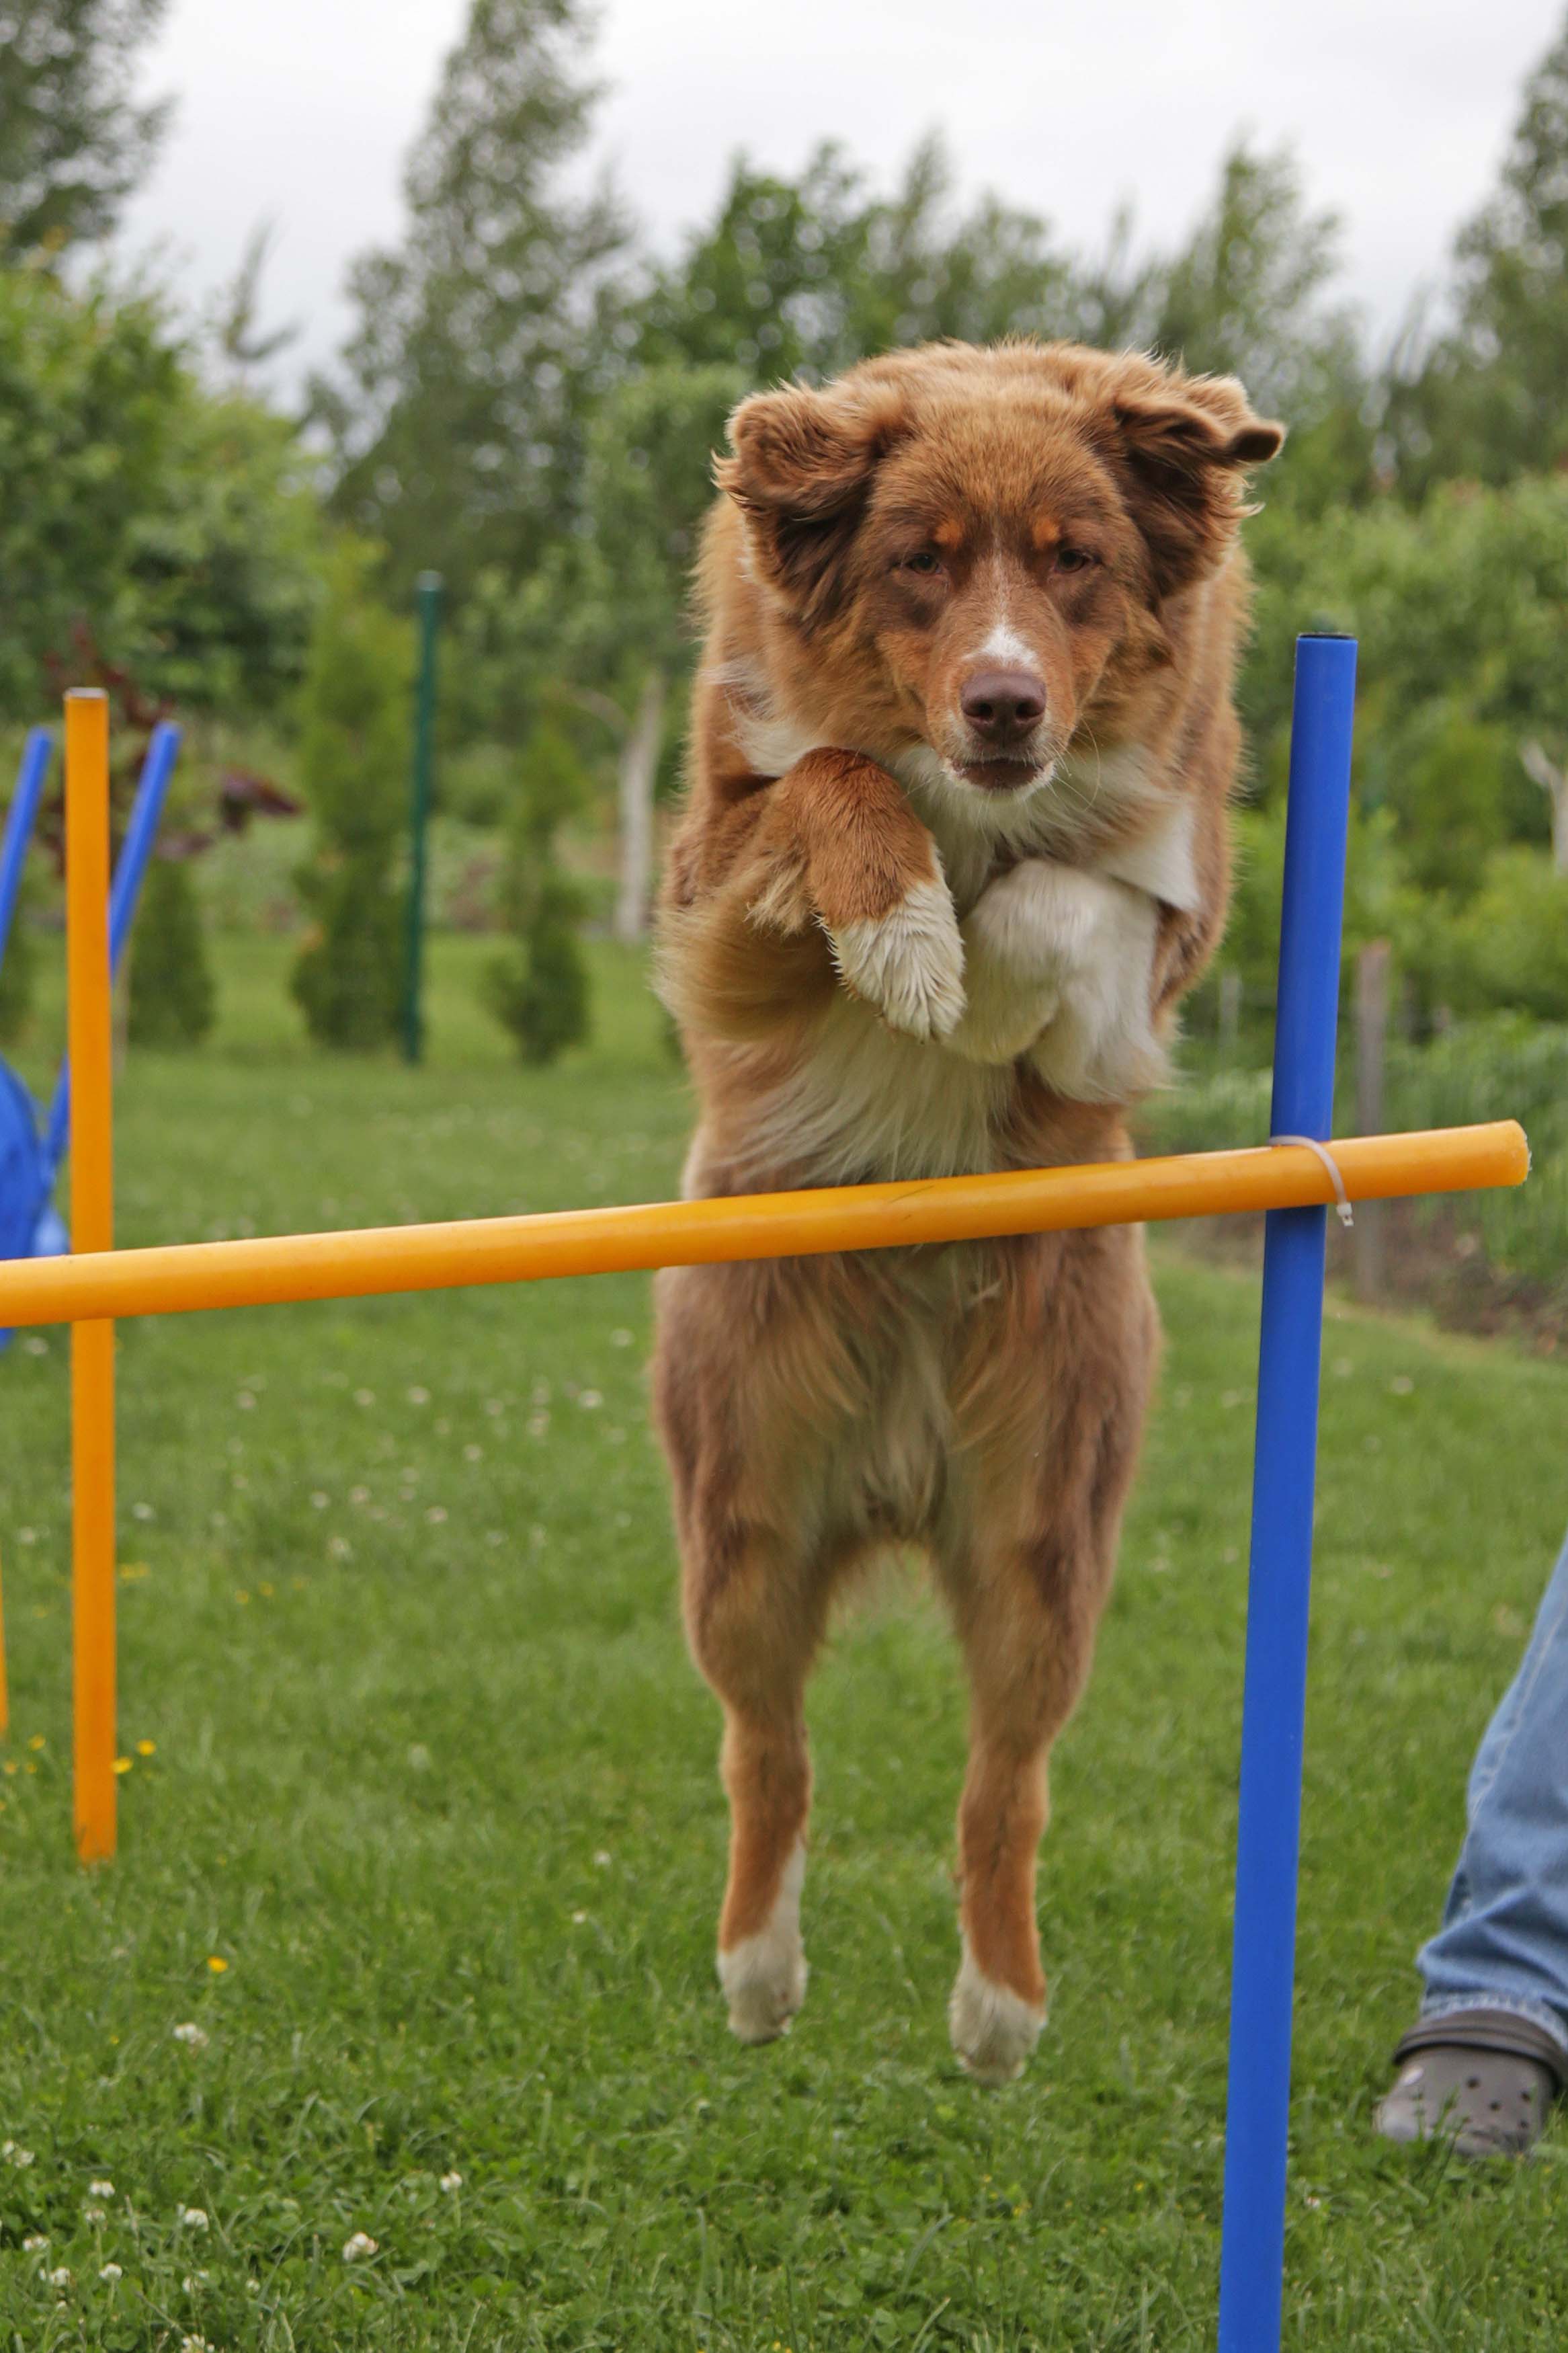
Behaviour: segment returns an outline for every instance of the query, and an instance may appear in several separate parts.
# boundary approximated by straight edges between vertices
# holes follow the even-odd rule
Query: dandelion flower
[[[460,2172],[453,2170],[440,2176],[439,2188],[444,2194],[454,2194],[462,2185],[463,2178]]]
[[[133,1767],[133,1759],[128,1756],[116,1757],[113,1761],[112,1767],[115,1774],[122,1776],[129,1773]]]
[[[209,1955],[206,1963],[209,1971],[216,1975],[220,1975],[226,1972],[230,1965],[225,1957],[216,1955]]]
[[[195,2049],[202,2049],[207,2046],[209,2038],[205,2030],[193,2021],[177,2023],[172,2030],[173,2039]]]
[[[27,1746],[35,1752],[41,1751],[47,1746],[46,1736],[41,1734],[36,1734],[28,1738]]]
[[[378,2242],[362,2231],[357,2231],[344,2242],[342,2252],[342,2261],[346,2263],[351,2263],[373,2255],[378,2251]]]
[[[144,1738],[135,1743],[138,1755],[147,1758],[156,1753],[156,1744],[153,1740]]]

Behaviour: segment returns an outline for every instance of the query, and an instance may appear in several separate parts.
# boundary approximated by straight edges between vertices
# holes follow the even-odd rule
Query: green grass
[[[1213,2341],[1256,1291],[1251,1282],[1161,1254],[1169,1348],[1163,1392],[1090,1695],[1059,1752],[1040,1905],[1054,2016],[1028,2078],[999,2094],[967,2084],[948,2054],[942,2011],[956,1956],[949,1861],[965,1715],[952,1647],[918,1588],[890,1582],[839,1629],[811,1699],[820,1795],[805,1908],[813,1987],[793,2038],[752,2053],[729,2042],[711,1972],[724,1840],[713,1707],[682,1653],[662,1472],[645,1428],[646,1283],[635,1278],[133,1324],[121,1335],[122,1841],[115,1865],[84,1875],[69,1846],[66,1349],[58,1333],[0,1361],[0,1516],[15,1701],[0,1817],[0,2131],[34,2158],[0,2166],[0,2345],[26,2353],[56,2348],[612,2348],[1184,2352]],[[1289,2232],[1289,2348],[1558,2348],[1568,2327],[1563,2134],[1531,2168],[1475,2172],[1374,2145],[1366,2126],[1452,1859],[1470,1748],[1517,1656],[1563,1518],[1563,1373],[1507,1353],[1341,1312],[1328,1332]],[[601,954],[602,1040],[554,1073],[521,1075],[471,1002],[473,944],[438,940],[429,1068],[330,1063],[303,1050],[279,992],[286,943],[226,943],[223,1033],[197,1060],[133,1060],[120,1092],[120,1234],[128,1241],[658,1196],[674,1187],[687,1108],[636,976]],[[344,2263],[355,2231],[379,2251]]]

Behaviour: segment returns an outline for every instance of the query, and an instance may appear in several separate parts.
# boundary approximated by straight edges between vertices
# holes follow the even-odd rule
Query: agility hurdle
[[[412,1227],[116,1251],[112,1247],[106,705],[88,691],[67,697],[68,896],[70,1052],[78,1090],[72,1181],[74,1258],[0,1262],[0,1323],[73,1324],[73,1639],[76,1840],[84,1863],[114,1853],[113,1318],[542,1279],[564,1275],[929,1243],[1260,1209],[1267,1211],[1242,1744],[1219,2327],[1220,2353],[1278,2353],[1280,2338],[1289,2060],[1310,1560],[1328,1204],[1519,1184],[1528,1173],[1528,1145],[1516,1123],[1331,1143],[1355,660],[1353,640],[1308,636],[1298,640],[1270,1143],[1248,1150],[1112,1164]]]

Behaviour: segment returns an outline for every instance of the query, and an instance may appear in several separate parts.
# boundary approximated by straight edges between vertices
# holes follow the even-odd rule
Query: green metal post
[[[426,864],[426,840],[430,803],[436,686],[436,649],[442,580],[438,573],[424,572],[415,581],[420,646],[411,802],[411,864],[406,918],[405,962],[402,1026],[405,1060],[413,1064],[421,1060],[423,1047],[422,979]]]

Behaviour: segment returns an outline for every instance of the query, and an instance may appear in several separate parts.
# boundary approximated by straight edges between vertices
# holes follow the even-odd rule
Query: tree
[[[102,657],[134,670],[148,692],[232,714],[273,704],[299,682],[314,602],[321,532],[294,428],[242,395],[208,393],[163,302],[153,293],[118,293],[101,280],[77,296],[40,267],[0,271],[0,713],[35,717],[51,659],[67,662],[84,627]]]
[[[818,147],[797,182],[763,173],[738,159],[711,226],[694,234],[676,261],[653,269],[637,311],[637,361],[647,366],[680,363],[738,368],[752,380],[829,376],[875,350],[946,336],[984,341],[1010,332],[1068,333],[1079,312],[1072,267],[1051,246],[1046,223],[985,195],[966,215],[953,211],[951,172],[939,139],[918,147],[891,197],[872,196],[862,174],[832,142]]]
[[[1433,480],[1458,475],[1496,484],[1525,470],[1546,470],[1568,458],[1568,20],[1528,81],[1497,192],[1455,241],[1454,323],[1434,338],[1414,330],[1391,394],[1390,422],[1397,442],[1401,487],[1418,496]]]
[[[138,106],[128,95],[134,59],[163,16],[167,0],[0,0],[0,257],[11,260],[102,236],[113,226],[121,201],[144,176],[167,121],[168,100]]]
[[[574,925],[581,911],[578,892],[558,866],[554,844],[560,824],[583,798],[583,770],[568,741],[554,729],[542,727],[529,746],[508,823],[507,860],[502,882],[501,914],[515,945],[491,961],[485,975],[485,993],[491,1010],[512,1035],[525,1063],[546,1065],[589,1033],[589,984]]]
[[[312,923],[292,974],[290,987],[317,1041],[343,1050],[367,1050],[387,1041],[396,1029],[402,977],[403,898],[395,877],[405,826],[414,649],[411,627],[376,603],[371,585],[377,551],[352,541],[335,550],[329,565],[327,592],[312,638],[300,712],[300,771],[317,833],[312,857],[296,879]]]
[[[200,1044],[211,1029],[216,1011],[216,991],[188,861],[156,856],[147,872],[133,935],[130,972],[128,1031],[132,1044],[182,1050]]]
[[[691,654],[684,611],[699,524],[711,497],[710,456],[722,444],[725,420],[745,385],[733,367],[664,365],[630,379],[602,402],[589,436],[584,490],[588,530],[576,548],[568,620],[559,641],[563,675],[580,705],[607,723],[616,744],[620,873],[613,929],[622,942],[636,942],[646,931],[652,886],[654,797],[668,712]]]
[[[440,568],[458,604],[483,566],[495,564],[513,582],[531,571],[572,510],[586,406],[614,343],[606,274],[626,235],[617,206],[602,189],[579,198],[563,191],[560,174],[585,139],[595,91],[579,72],[584,33],[577,0],[473,0],[465,35],[447,60],[430,118],[405,174],[410,228],[402,249],[367,254],[352,269],[349,290],[359,315],[338,382],[316,385],[316,405],[335,439],[338,511],[385,544],[399,593],[424,566]]]
[[[1307,208],[1299,167],[1288,152],[1258,155],[1241,142],[1223,157],[1215,195],[1184,247],[1148,271],[1127,322],[1131,335],[1200,371],[1240,376],[1258,413],[1278,416],[1291,428],[1288,457],[1268,493],[1295,512],[1319,510],[1332,500],[1364,495],[1371,487],[1374,437],[1355,316],[1324,299],[1338,265],[1339,224],[1332,215],[1313,214]]]

